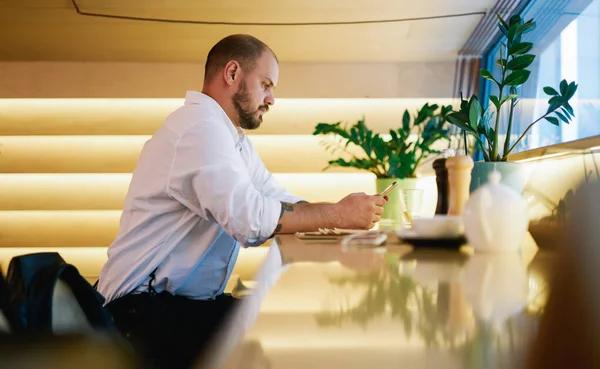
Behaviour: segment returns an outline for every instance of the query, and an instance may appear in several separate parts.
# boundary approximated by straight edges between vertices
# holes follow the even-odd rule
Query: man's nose
[[[272,94],[270,94],[266,96],[264,100],[265,104],[266,104],[270,106],[274,105],[275,100]]]

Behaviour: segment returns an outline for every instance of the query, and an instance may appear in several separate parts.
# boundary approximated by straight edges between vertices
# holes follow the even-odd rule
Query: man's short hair
[[[245,72],[250,72],[255,68],[257,59],[262,55],[265,50],[269,50],[274,56],[278,60],[272,50],[263,42],[252,36],[244,34],[236,34],[225,37],[212,47],[208,54],[205,66],[205,80],[211,80],[218,72],[222,70],[229,61],[233,60],[237,61]]]

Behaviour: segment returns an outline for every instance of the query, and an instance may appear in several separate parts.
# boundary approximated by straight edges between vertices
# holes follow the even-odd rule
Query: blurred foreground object
[[[583,185],[573,200],[572,217],[566,227],[565,247],[561,248],[554,277],[551,281],[551,290],[536,342],[532,346],[527,368],[600,368],[600,351],[597,346],[600,341],[600,296],[598,285],[600,278],[600,250],[599,246],[600,236],[600,183],[596,182]]]
[[[12,335],[0,336],[0,368],[5,369],[82,369],[129,369],[138,368],[136,361],[130,348],[120,336],[109,334],[81,335],[77,334],[67,335]]]

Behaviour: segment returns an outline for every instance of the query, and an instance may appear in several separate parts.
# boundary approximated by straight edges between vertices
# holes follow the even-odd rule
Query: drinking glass
[[[403,227],[410,228],[412,227],[412,219],[419,216],[421,209],[423,194],[423,189],[400,189],[400,202]]]

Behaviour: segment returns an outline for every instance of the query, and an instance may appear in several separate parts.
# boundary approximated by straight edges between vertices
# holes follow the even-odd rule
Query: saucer
[[[467,243],[467,238],[463,235],[452,237],[436,238],[419,236],[416,232],[408,229],[397,229],[396,232],[397,237],[404,243],[410,244],[415,247],[430,248],[459,249],[462,246]]]

